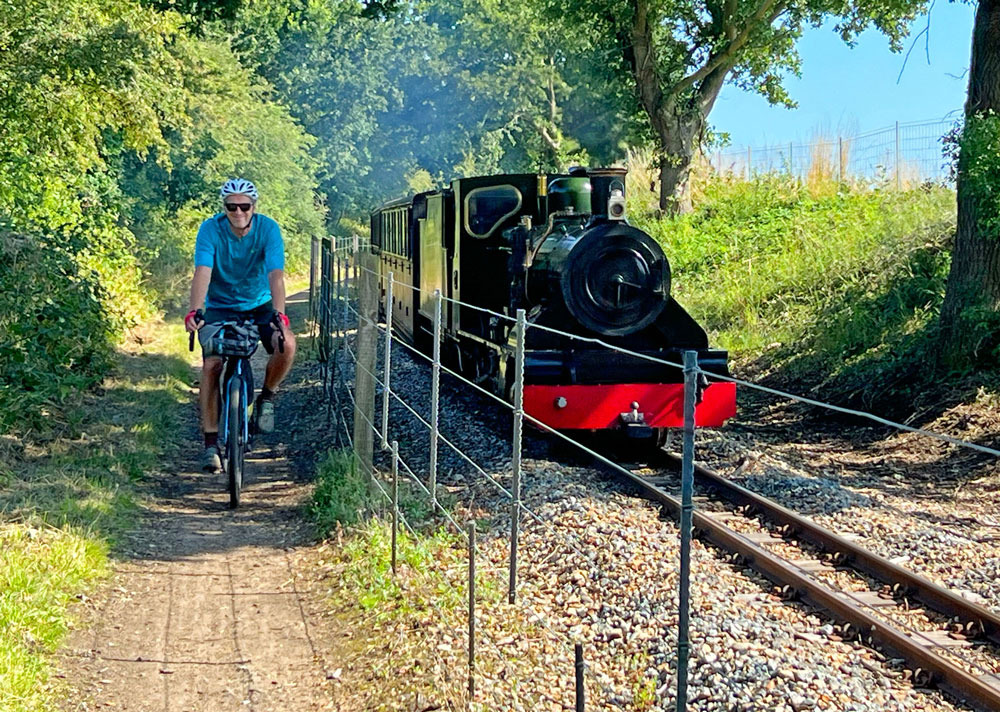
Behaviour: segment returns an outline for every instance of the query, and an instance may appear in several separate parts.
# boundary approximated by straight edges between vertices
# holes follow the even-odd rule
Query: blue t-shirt
[[[272,299],[267,275],[273,270],[284,268],[284,248],[280,229],[274,219],[255,213],[249,232],[242,237],[235,236],[224,213],[220,213],[202,222],[197,235],[194,258],[195,266],[206,266],[213,270],[206,300],[206,308],[249,311]]]

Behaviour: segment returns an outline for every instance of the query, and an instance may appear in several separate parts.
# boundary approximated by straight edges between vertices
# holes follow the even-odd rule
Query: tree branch
[[[726,73],[734,65],[738,54],[745,44],[753,31],[766,21],[768,25],[780,16],[787,8],[786,0],[764,0],[751,17],[747,19],[743,28],[728,44],[723,51],[708,60],[705,65],[681,80],[674,86],[667,101],[671,104],[686,89],[709,75],[716,70],[722,68]],[[728,35],[736,26],[728,26],[726,30]]]
[[[539,121],[535,119],[534,124],[537,131],[544,141],[550,148],[554,154],[558,155],[561,145],[561,143],[552,137],[548,132],[547,128]]]
[[[699,108],[705,116],[709,113],[724,83],[731,66],[720,65],[710,74],[706,77],[704,82],[699,87],[697,91]],[[782,4],[775,8],[766,20],[768,25],[775,21],[787,8]]]

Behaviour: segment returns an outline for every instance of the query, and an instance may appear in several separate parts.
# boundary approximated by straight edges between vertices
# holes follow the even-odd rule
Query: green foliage
[[[663,168],[660,203],[662,209],[689,211],[688,175],[690,163],[708,132],[708,117],[725,82],[731,82],[745,90],[758,93],[772,104],[796,106],[782,83],[787,76],[799,76],[801,62],[795,46],[807,25],[819,26],[831,18],[844,41],[850,43],[864,30],[873,26],[886,35],[895,51],[909,30],[910,21],[926,8],[927,0],[852,0],[835,2],[830,0],[579,0],[570,2],[547,0],[552,20],[564,32],[591,40],[579,53],[589,59],[591,76],[604,76],[607,85],[623,84],[634,88],[631,104],[621,112],[637,123],[644,116],[647,136],[655,137],[658,165]]]
[[[397,565],[408,571],[405,589],[391,570],[391,530],[386,522],[371,518],[361,523],[344,542],[342,552],[346,565],[343,574],[344,585],[341,595],[354,597],[365,611],[372,611],[381,619],[397,618],[418,611],[448,611],[461,608],[468,599],[461,576],[466,568],[464,538],[443,528],[414,536],[404,530],[397,533]],[[485,575],[480,578],[477,571],[477,593],[481,602],[498,601],[498,586]]]
[[[82,389],[98,381],[110,366],[116,325],[107,318],[101,298],[105,295],[99,274],[83,267],[71,245],[74,236],[44,235],[28,236],[0,233],[0,330],[4,335],[0,345],[0,413],[0,434],[17,425],[24,429],[39,429],[56,407]]]
[[[98,543],[71,532],[55,530],[0,525],[0,699],[8,712],[42,712],[53,708],[42,684],[49,675],[47,656],[52,653],[67,631],[66,610],[73,601],[73,596],[86,581],[103,574],[107,564],[107,554]]]
[[[980,234],[991,239],[1000,240],[1000,117],[991,110],[967,118],[963,126],[951,135],[951,149],[958,154],[957,168],[962,177],[962,194],[967,198]]]
[[[308,512],[320,531],[324,536],[338,525],[351,525],[363,519],[378,504],[372,487],[367,480],[358,473],[353,453],[348,450],[331,450],[317,468],[317,484]]]
[[[303,265],[310,238],[321,233],[322,213],[315,205],[315,165],[309,155],[311,140],[283,108],[268,99],[269,87],[245,71],[223,40],[190,36],[185,19],[175,12],[156,12],[132,0],[31,0],[0,5],[0,296],[5,343],[0,346],[0,434],[16,424],[35,429],[74,392],[95,382],[106,372],[110,353],[127,329],[151,314],[152,307],[189,271],[191,247],[198,222],[217,210],[216,189],[225,177],[241,173],[258,180],[264,195],[261,206],[284,226],[291,270]]]
[[[579,69],[575,36],[556,32],[539,4],[482,3],[471,0],[425,0],[395,4],[393,12],[369,12],[350,0],[254,0],[246,4],[233,27],[234,44],[243,62],[258,69],[310,134],[318,137],[314,153],[320,164],[321,188],[328,197],[332,218],[362,212],[407,190],[410,176],[427,174],[437,185],[458,175],[562,167],[594,155],[608,161],[622,156],[620,144],[626,130],[612,113],[592,109],[629,90],[609,85]]]
[[[348,526],[358,523],[374,511],[387,508],[388,504],[376,485],[366,476],[358,474],[353,453],[349,450],[330,450],[317,467],[317,485],[308,511],[322,537],[327,536],[339,526]],[[426,521],[432,512],[432,507],[421,498],[409,479],[400,481],[398,502],[402,516],[414,524]],[[448,503],[451,498],[443,492],[438,502]]]
[[[843,185],[805,186],[790,178],[763,175],[752,182],[726,179],[709,180],[694,214],[674,219],[632,218],[664,244],[673,269],[674,295],[713,335],[713,342],[730,349],[740,361],[755,361],[761,369],[779,369],[788,377],[808,376],[813,384],[826,380],[830,388],[865,399],[882,386],[878,373],[894,371],[895,365],[920,360],[944,292],[950,242],[955,222],[954,192],[930,186],[903,192],[850,188]]]
[[[277,220],[285,236],[288,272],[303,269],[308,260],[310,240],[322,234],[323,214],[316,204],[316,165],[309,153],[314,141],[289,115],[288,110],[266,98],[270,89],[263,81],[246,72],[223,41],[215,39],[196,40],[181,35],[171,49],[185,81],[186,111],[164,124],[164,143],[145,157],[133,154],[123,156],[119,168],[124,196],[123,207],[129,227],[136,236],[138,254],[159,293],[178,291],[173,285],[188,280],[194,237],[201,221],[219,211],[218,188],[228,177],[241,176],[253,180],[261,192],[260,211]]]

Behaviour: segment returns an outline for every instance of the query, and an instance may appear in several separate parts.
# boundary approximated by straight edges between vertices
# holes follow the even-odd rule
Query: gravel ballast
[[[487,709],[571,709],[573,698],[572,643],[583,642],[587,664],[587,709],[673,710],[675,704],[679,529],[647,501],[629,495],[626,486],[602,476],[551,439],[525,429],[524,504],[540,521],[525,514],[520,538],[518,602],[479,611],[482,656],[504,661],[482,666],[475,699]],[[915,689],[906,679],[900,661],[839,637],[824,613],[776,597],[769,582],[743,567],[730,564],[722,553],[695,541],[692,548],[690,710],[873,710],[963,710],[937,691]],[[965,521],[968,511],[936,502],[933,518],[898,491],[884,492],[872,483],[857,487],[846,469],[787,462],[763,449],[764,443],[736,430],[699,434],[698,459],[726,474],[742,463],[741,483],[813,518],[834,531],[859,534],[859,543],[996,609],[1000,594],[1000,545],[987,539],[989,524]],[[446,375],[441,384],[440,432],[502,486],[510,488],[510,418],[502,406]],[[462,516],[480,519],[480,564],[505,590],[509,535],[509,501],[475,468],[442,441],[439,457],[439,484],[457,498]],[[393,346],[391,390],[425,418],[429,417],[430,369],[403,347]],[[393,398],[390,408],[390,439],[399,440],[401,457],[421,478],[426,476],[429,434],[426,427]],[[385,453],[376,453],[378,468],[388,470]],[[512,638],[509,621],[524,622]],[[381,388],[377,389],[375,413],[381,413]]]

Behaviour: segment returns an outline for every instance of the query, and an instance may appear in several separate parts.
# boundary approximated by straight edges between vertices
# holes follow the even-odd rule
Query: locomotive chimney
[[[609,168],[595,168],[587,171],[592,185],[592,215],[616,221],[625,219],[625,180],[627,169],[613,167]]]

